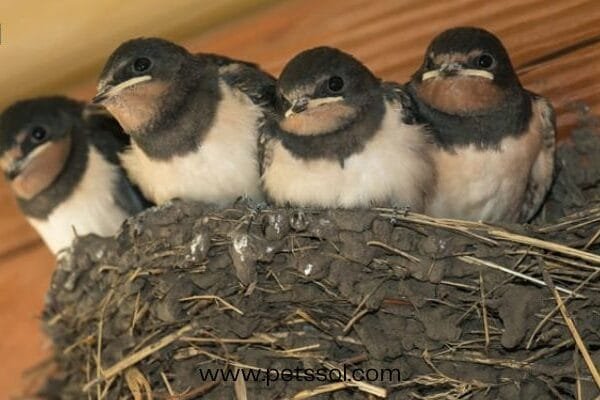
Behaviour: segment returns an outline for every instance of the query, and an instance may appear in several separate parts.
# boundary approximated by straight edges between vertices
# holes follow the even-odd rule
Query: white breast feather
[[[489,221],[515,221],[519,211],[530,170],[533,163],[530,147],[539,145],[539,135],[528,134],[521,137],[508,137],[502,140],[498,149],[482,151],[473,145],[458,149],[451,153],[441,150],[433,152],[433,158],[438,170],[438,182],[436,192],[426,210],[428,214],[441,217]]]
[[[346,159],[342,168],[339,162],[332,160],[306,160],[293,156],[280,142],[273,145],[272,162],[263,175],[263,183],[275,201],[281,204],[288,202],[295,205],[354,208],[370,206],[372,204],[391,204],[401,206],[407,205],[419,210],[422,205],[423,190],[431,181],[431,168],[426,159],[427,151],[425,137],[421,126],[402,124],[399,111],[386,103],[386,110],[380,129],[372,139],[368,141],[364,149]]]
[[[70,246],[76,234],[80,236],[91,233],[103,236],[112,236],[117,232],[123,222],[129,215],[116,204],[112,194],[114,186],[120,172],[116,167],[105,160],[98,150],[91,145],[86,170],[75,189],[68,198],[54,209],[45,221],[33,218],[28,219],[31,224],[38,232],[52,252],[56,254],[60,250]]]
[[[166,161],[149,159],[135,143],[122,157],[123,164],[132,180],[138,184],[145,195],[156,203],[161,204],[174,198],[201,201],[218,204],[228,204],[243,195],[256,199],[261,199],[259,180],[257,153],[258,120],[262,115],[260,108],[254,104],[243,94],[230,88],[226,83],[220,83],[222,97],[214,122],[198,150],[184,156],[178,156]]]

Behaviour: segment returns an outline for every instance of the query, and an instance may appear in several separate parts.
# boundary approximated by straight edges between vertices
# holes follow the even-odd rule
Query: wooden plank
[[[30,1],[5,1],[0,2],[0,22],[2,26],[2,42],[0,46],[0,58],[2,62],[2,73],[0,77],[0,108],[17,99],[42,93],[64,92],[65,86],[76,80],[88,79],[98,73],[98,69],[104,61],[106,53],[110,51],[120,42],[133,37],[160,35],[176,40],[195,35],[222,22],[246,14],[274,0],[170,0],[167,4],[162,0],[106,0],[93,2],[76,0]]]
[[[10,255],[11,252],[18,251],[18,249],[29,246],[41,245],[41,241],[38,237],[36,232],[29,225],[24,219],[17,208],[13,194],[3,181],[0,187],[0,220],[2,223],[0,226],[0,270],[2,267],[2,259]]]
[[[54,265],[51,254],[44,248],[39,245],[35,250],[21,254],[3,262],[0,271],[0,331],[2,335],[0,342],[0,352],[2,359],[0,366],[0,398],[10,398],[17,395],[19,391],[26,387],[22,375],[24,370],[31,367],[49,354],[49,340],[42,335],[40,328],[40,317],[45,295]]]

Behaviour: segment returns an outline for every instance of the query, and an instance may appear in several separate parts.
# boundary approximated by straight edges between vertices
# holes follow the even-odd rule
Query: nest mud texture
[[[261,208],[243,204],[219,212],[196,204],[177,202],[151,209],[128,221],[117,238],[83,237],[59,262],[47,300],[43,324],[54,342],[59,373],[47,384],[46,398],[221,399],[361,399],[386,397],[392,399],[591,399],[598,395],[589,363],[600,364],[600,205],[589,199],[596,196],[595,181],[599,176],[599,139],[587,133],[561,149],[562,171],[540,219],[554,222],[501,227],[434,219],[400,210],[330,211]],[[219,376],[206,378],[207,373],[259,371],[258,380]],[[337,381],[338,370],[347,370],[346,381]],[[564,300],[567,316],[556,305]],[[571,316],[575,332],[566,324]],[[587,162],[584,174],[578,166]]]

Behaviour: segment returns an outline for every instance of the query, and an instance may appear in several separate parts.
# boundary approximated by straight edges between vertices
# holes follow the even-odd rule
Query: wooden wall
[[[567,137],[583,115],[600,113],[600,2],[592,0],[565,0],[561,1],[515,0],[494,1],[472,0],[435,1],[409,0],[288,0],[249,12],[266,1],[255,0],[238,7],[236,1],[171,1],[166,3],[159,0],[82,3],[74,0],[61,0],[65,8],[59,17],[53,3],[22,3],[38,9],[29,16],[2,23],[3,43],[0,47],[0,105],[23,94],[61,92],[88,99],[94,94],[95,80],[105,56],[125,37],[158,34],[177,39],[192,50],[214,52],[259,62],[270,72],[277,74],[287,60],[300,50],[323,44],[336,46],[353,53],[385,79],[405,81],[416,68],[430,39],[441,30],[458,25],[477,25],[498,33],[507,46],[523,82],[531,89],[551,98],[557,109],[561,137]],[[36,319],[52,266],[51,259],[33,232],[18,214],[6,188],[3,184],[0,191],[0,329],[5,334],[0,346],[0,354],[11,354],[12,358],[0,364],[0,393],[7,393],[3,388],[14,387],[18,370],[42,355]],[[234,15],[246,15],[224,22],[203,34],[198,31]],[[63,27],[60,34],[45,35],[45,29],[51,29],[54,23]],[[12,39],[16,32],[28,39],[27,46]],[[49,15],[46,25],[34,25],[31,21]],[[62,48],[65,59],[55,55],[58,47]],[[5,16],[2,3],[0,7],[0,19]]]

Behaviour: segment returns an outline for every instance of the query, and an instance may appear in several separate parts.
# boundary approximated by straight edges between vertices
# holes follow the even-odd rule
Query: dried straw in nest
[[[227,210],[211,210],[198,204],[177,202],[147,211],[127,222],[118,238],[85,237],[60,259],[48,298],[43,322],[56,347],[55,359],[60,371],[46,387],[47,398],[76,399],[225,399],[387,398],[398,399],[591,399],[598,395],[600,355],[600,203],[590,202],[583,209],[551,224],[507,227],[433,218],[400,210],[332,211],[258,208],[242,204]],[[555,197],[586,198],[580,184],[562,174],[545,214],[564,213]],[[220,371],[256,373],[257,380],[225,375],[203,379],[207,373]],[[347,380],[337,380],[337,371],[348,371]]]

